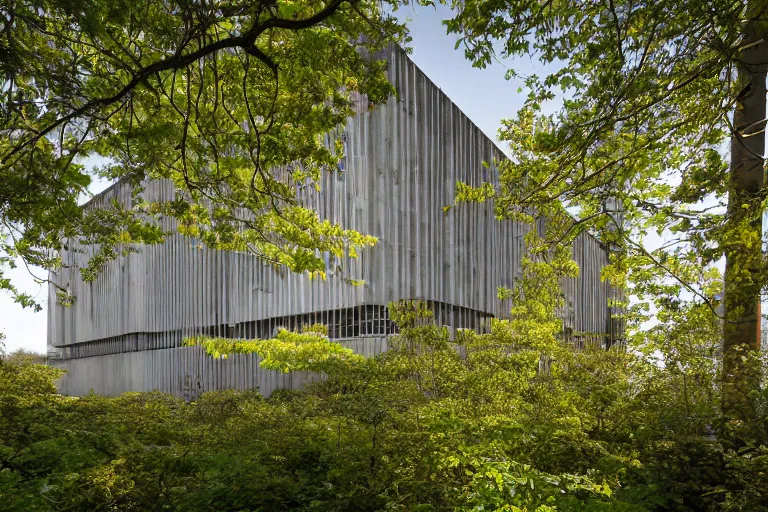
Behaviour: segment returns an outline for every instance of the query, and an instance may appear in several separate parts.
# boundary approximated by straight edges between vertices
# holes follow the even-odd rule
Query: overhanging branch
[[[334,0],[323,9],[311,17],[300,20],[291,20],[279,18],[270,18],[261,23],[257,22],[249,29],[241,35],[218,40],[185,55],[175,55],[146,66],[135,72],[129,82],[113,95],[92,100],[67,114],[58,118],[37,132],[31,137],[14,146],[0,161],[5,166],[15,156],[60,126],[85,115],[97,108],[107,106],[120,100],[130,93],[133,89],[152,75],[166,71],[181,69],[213,53],[230,48],[241,48],[258,58],[273,69],[275,65],[273,61],[256,47],[255,43],[259,36],[269,29],[299,30],[309,28],[322,22],[334,14],[342,4],[353,0]]]

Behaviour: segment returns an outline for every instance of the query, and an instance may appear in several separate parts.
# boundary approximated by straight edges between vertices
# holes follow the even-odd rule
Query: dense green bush
[[[768,461],[764,390],[754,394],[760,413],[752,424],[723,420],[718,407],[717,369],[710,341],[719,327],[701,308],[693,307],[645,335],[640,349],[586,347],[578,351],[557,340],[545,321],[529,322],[531,312],[495,324],[492,334],[460,333],[458,351],[445,330],[429,324],[420,310],[403,308],[395,314],[403,333],[391,351],[332,374],[304,391],[282,391],[266,400],[256,393],[216,392],[189,403],[161,394],[129,394],[116,398],[89,396],[78,399],[56,396],[52,383],[59,370],[23,361],[0,363],[0,507],[4,510],[523,510],[768,510]]]

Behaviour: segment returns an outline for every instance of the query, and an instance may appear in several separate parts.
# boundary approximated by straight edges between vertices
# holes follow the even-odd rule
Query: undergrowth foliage
[[[344,363],[318,366],[323,359],[298,361],[333,346],[320,327],[307,327],[302,334],[282,331],[275,340],[190,339],[215,356],[256,351],[271,368],[321,370],[327,377],[300,391],[278,391],[267,400],[255,392],[213,391],[190,403],[157,393],[75,399],[56,395],[51,383],[61,372],[23,360],[0,363],[0,493],[4,510],[491,510],[525,511],[768,510],[768,429],[765,385],[754,393],[761,414],[750,424],[727,418],[720,411],[717,344],[721,323],[705,305],[690,304],[659,316],[660,325],[631,339],[628,347],[587,343],[580,350],[560,339],[556,320],[558,265],[549,268],[534,258],[511,293],[519,300],[509,319],[493,321],[491,333],[460,331],[453,337],[448,328],[435,324],[430,311],[417,301],[389,305],[401,332],[385,353],[370,359],[355,357],[333,347],[322,357]]]

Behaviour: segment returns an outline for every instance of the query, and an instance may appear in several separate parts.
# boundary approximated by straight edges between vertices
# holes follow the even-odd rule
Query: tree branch
[[[301,20],[290,20],[278,18],[271,18],[260,24],[256,22],[252,27],[240,36],[226,38],[211,43],[185,55],[177,55],[158,61],[135,72],[131,80],[112,96],[91,100],[82,106],[55,120],[39,131],[32,137],[18,144],[0,160],[3,165],[25,148],[33,144],[63,124],[86,114],[94,109],[109,105],[120,100],[129,93],[139,84],[154,74],[164,71],[181,69],[209,55],[224,49],[240,47],[248,51],[253,51],[255,42],[260,35],[266,31],[273,28],[289,30],[299,30],[309,28],[320,23],[334,14],[343,3],[353,0],[333,0],[329,5],[311,17]],[[272,61],[267,58],[267,64]]]

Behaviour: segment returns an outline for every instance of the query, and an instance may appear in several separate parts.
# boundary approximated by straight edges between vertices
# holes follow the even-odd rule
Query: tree
[[[295,184],[318,181],[320,173],[334,170],[343,148],[331,132],[355,111],[357,101],[383,102],[393,91],[386,79],[385,64],[372,56],[388,44],[407,40],[403,26],[382,11],[383,4],[370,0],[229,0],[206,1],[122,0],[13,0],[0,4],[0,268],[17,262],[51,271],[61,264],[56,253],[65,244],[98,244],[99,251],[82,273],[86,279],[94,279],[104,262],[139,243],[161,243],[166,235],[152,222],[159,214],[177,218],[181,233],[198,236],[212,248],[251,251],[269,261],[298,272],[322,273],[325,263],[318,251],[340,256],[375,242],[374,238],[322,221],[296,198]],[[131,204],[114,204],[110,210],[85,211],[80,203],[94,177],[129,181],[137,187]],[[141,182],[158,178],[174,180],[177,191],[175,200],[152,204],[140,198]],[[38,306],[0,273],[0,289],[10,290],[23,306]]]
[[[749,416],[749,395],[760,373],[751,361],[759,346],[759,299],[766,286],[766,261],[762,249],[762,217],[766,200],[764,173],[766,67],[768,63],[768,2],[720,0],[704,2],[625,0],[601,0],[590,2],[468,0],[454,3],[456,17],[446,22],[476,66],[485,67],[495,56],[532,55],[558,69],[544,77],[524,76],[529,92],[527,103],[516,119],[505,122],[500,137],[510,143],[513,160],[500,166],[500,188],[460,187],[460,200],[494,198],[498,217],[528,220],[532,212],[551,218],[544,237],[551,243],[569,242],[581,231],[593,230],[617,250],[604,275],[619,285],[630,283],[630,291],[641,300],[651,298],[659,308],[681,309],[685,294],[715,310],[721,285],[712,280],[717,262],[725,257],[723,359],[724,408],[735,416]],[[557,88],[565,95],[562,109],[553,116],[541,116],[541,104],[554,98]],[[653,247],[648,235],[654,231],[664,239]],[[578,213],[575,220],[565,215],[561,203]],[[730,166],[723,153],[730,137]],[[620,216],[611,206],[621,205]]]

